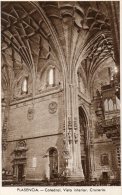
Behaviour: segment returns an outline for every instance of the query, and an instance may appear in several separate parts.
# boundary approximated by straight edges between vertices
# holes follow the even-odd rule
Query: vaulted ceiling
[[[6,83],[10,83],[11,78],[18,78],[22,73],[23,69],[35,75],[44,66],[45,62],[51,59],[55,61],[58,68],[62,71],[64,76],[68,76],[71,81],[73,72],[80,66],[87,80],[91,79],[97,70],[106,60],[110,58],[114,60],[113,49],[113,44],[111,31],[110,18],[109,19],[110,14],[105,2],[94,2],[90,1],[85,2],[81,1],[77,2],[76,1],[72,2],[41,2],[29,1],[27,2],[3,2],[1,7],[2,11],[1,17],[2,43],[2,76]]]

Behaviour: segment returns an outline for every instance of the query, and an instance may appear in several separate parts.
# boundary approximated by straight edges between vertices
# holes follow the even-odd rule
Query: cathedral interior
[[[120,40],[119,13],[119,1],[41,1],[9,2],[3,1],[1,3],[1,82],[2,144],[2,175],[3,185],[24,184],[40,185],[44,182],[45,185],[74,185],[120,185],[120,80],[120,48],[119,44]]]

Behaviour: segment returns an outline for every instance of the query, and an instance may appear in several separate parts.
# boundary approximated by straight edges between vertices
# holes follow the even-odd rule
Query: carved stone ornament
[[[25,149],[26,145],[26,141],[24,140],[20,140],[22,141],[18,141],[17,144],[17,148],[19,148],[24,147]]]
[[[71,157],[71,155],[68,149],[65,150],[61,153],[63,153],[63,157],[66,159],[70,159]]]
[[[4,152],[7,148],[7,141],[3,141],[2,144],[2,150],[4,150]]]
[[[49,105],[48,110],[49,108],[49,113],[54,114],[57,110],[57,103],[55,102],[51,102]]]
[[[28,120],[32,120],[34,116],[34,109],[33,108],[29,108],[28,111],[27,116]]]

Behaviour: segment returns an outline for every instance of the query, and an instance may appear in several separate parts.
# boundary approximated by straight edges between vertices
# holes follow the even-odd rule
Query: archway
[[[85,180],[89,180],[90,174],[90,166],[88,165],[90,165],[89,161],[90,163],[89,154],[88,139],[88,135],[87,130],[88,132],[87,125],[88,127],[87,122],[87,118],[85,113],[82,107],[79,107],[79,117],[80,133],[80,138],[81,154],[81,162],[82,166],[85,179]]]
[[[53,179],[57,177],[58,175],[58,153],[57,149],[52,147],[52,148],[49,149],[49,160],[50,174],[50,179]]]

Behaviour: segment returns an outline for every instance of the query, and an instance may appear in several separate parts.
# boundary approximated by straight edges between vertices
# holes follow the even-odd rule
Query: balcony
[[[120,125],[120,118],[119,117],[115,117],[115,118],[104,120],[103,121],[103,126],[105,129],[110,128],[108,129],[113,128],[118,128]]]
[[[104,118],[102,121],[97,122],[96,126],[97,130],[97,131],[99,134],[103,134],[105,133],[108,139],[109,138],[110,138],[115,141],[115,140],[119,140],[120,138],[120,117],[116,117],[114,118],[105,120]]]

